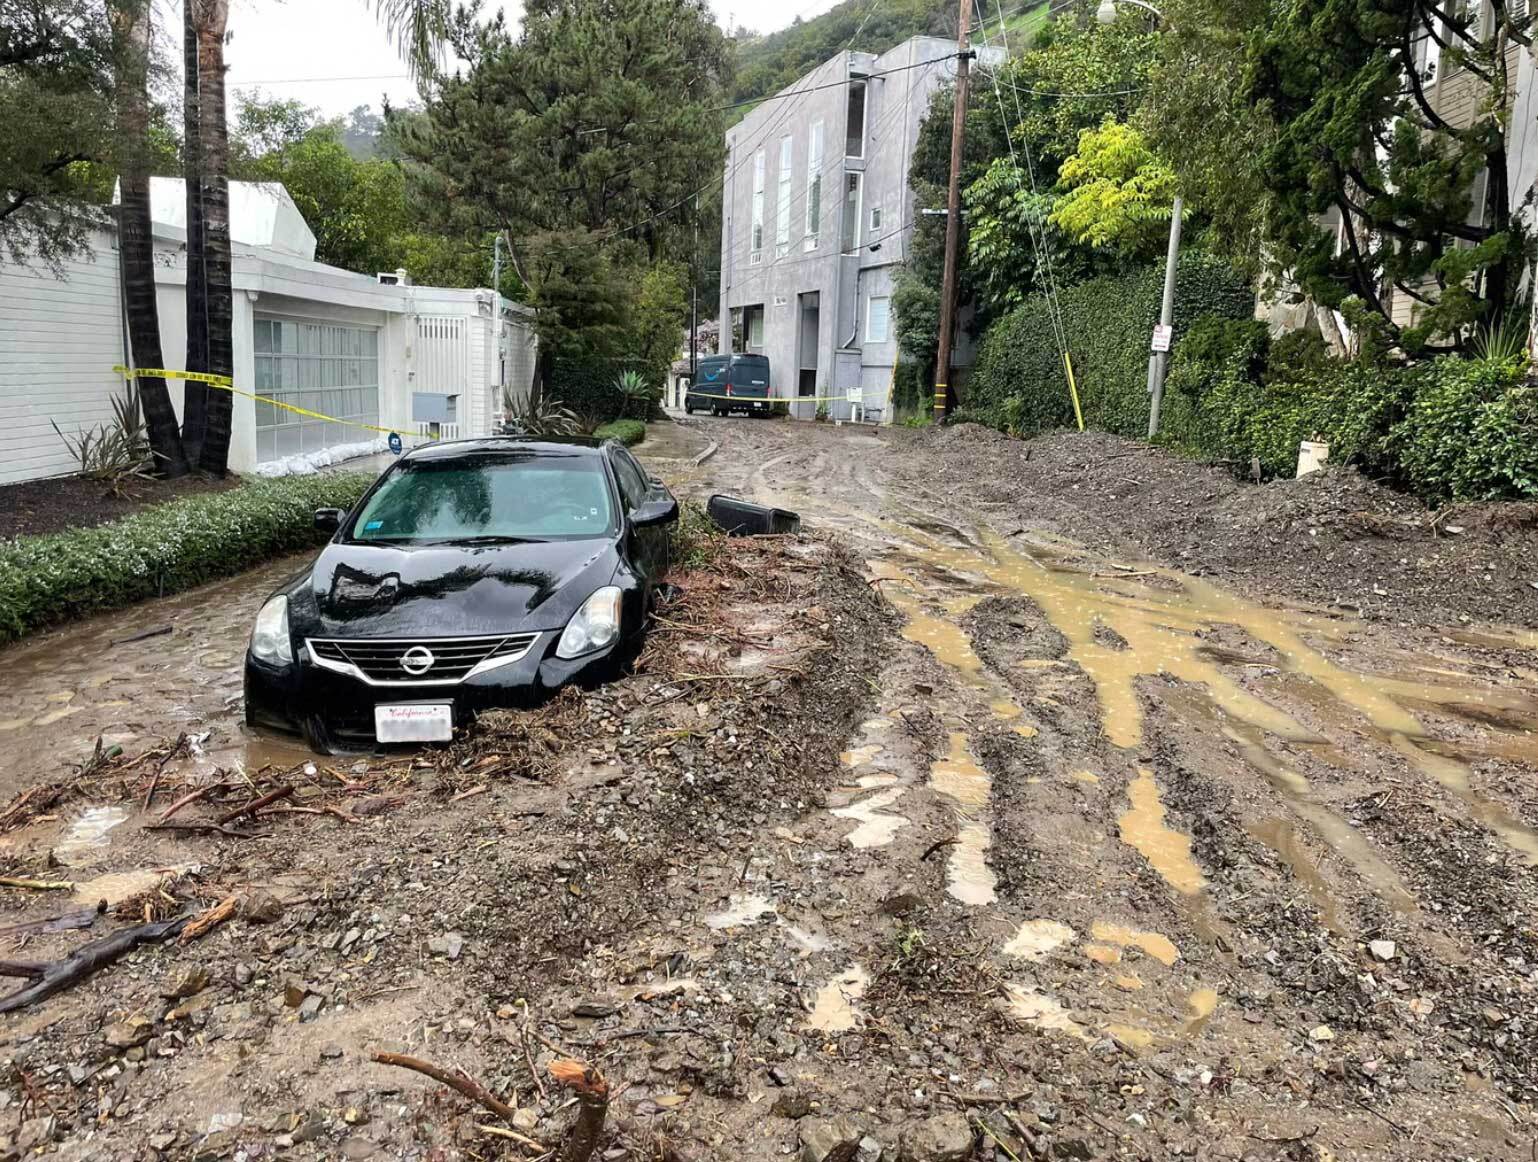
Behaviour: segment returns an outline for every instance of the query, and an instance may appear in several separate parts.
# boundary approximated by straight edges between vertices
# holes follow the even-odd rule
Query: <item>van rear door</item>
[[[759,355],[740,355],[733,357],[730,372],[731,393],[734,399],[768,399],[770,395],[770,364],[767,357]]]

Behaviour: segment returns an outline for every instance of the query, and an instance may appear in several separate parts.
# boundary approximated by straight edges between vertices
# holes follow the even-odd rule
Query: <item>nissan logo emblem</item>
[[[435,662],[435,658],[431,651],[421,645],[408,649],[402,656],[399,663],[402,670],[413,676],[421,676],[431,669]]]

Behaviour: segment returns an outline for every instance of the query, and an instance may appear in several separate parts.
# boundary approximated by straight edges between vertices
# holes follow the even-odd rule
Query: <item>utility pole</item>
[[[940,325],[935,374],[934,417],[937,423],[944,420],[954,398],[950,383],[950,368],[957,296],[957,274],[960,222],[960,173],[963,162],[963,148],[969,85],[969,33],[972,16],[972,0],[961,0],[957,40],[957,74],[954,103]]]
[[[694,201],[694,233],[693,250],[691,258],[691,314],[690,337],[690,386],[694,385],[697,374],[698,286],[699,199],[697,195]]]
[[[1176,288],[1176,279],[1182,228],[1183,200],[1178,194],[1174,200],[1161,312],[1161,324],[1164,336],[1171,336]],[[1148,388],[1151,399],[1149,428],[1148,433],[1150,439],[1156,436],[1159,430],[1166,372],[1169,359],[1169,346],[1166,342],[1163,350],[1155,350],[1151,353],[1148,378]]]

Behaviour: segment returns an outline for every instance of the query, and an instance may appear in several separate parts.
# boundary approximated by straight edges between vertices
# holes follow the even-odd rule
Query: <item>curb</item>
[[[713,457],[719,449],[719,442],[712,442],[708,448],[693,459],[691,463],[693,467],[697,468],[701,466]]]

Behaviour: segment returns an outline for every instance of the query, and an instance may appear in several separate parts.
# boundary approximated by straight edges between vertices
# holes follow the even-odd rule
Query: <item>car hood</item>
[[[459,636],[562,628],[591,592],[612,580],[618,561],[615,542],[609,538],[487,546],[407,546],[330,543],[307,573],[289,591],[296,607],[290,617],[295,634],[335,635],[340,637]]]

